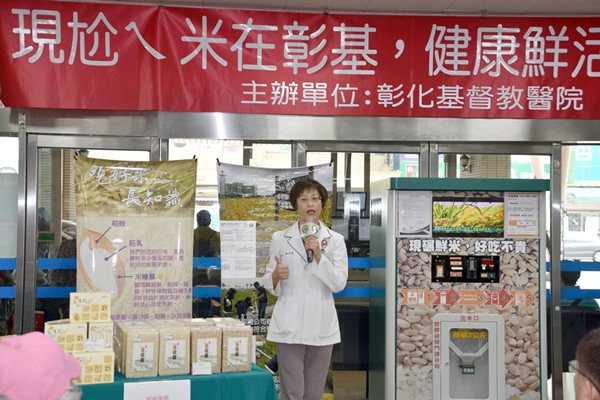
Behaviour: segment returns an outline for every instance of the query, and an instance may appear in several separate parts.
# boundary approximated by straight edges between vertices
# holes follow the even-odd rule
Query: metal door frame
[[[14,333],[19,334],[29,332],[34,330],[35,317],[37,261],[37,236],[38,152],[40,148],[69,149],[121,150],[142,151],[149,151],[151,161],[159,161],[164,151],[165,144],[157,138],[133,137],[112,137],[65,135],[41,135],[32,133],[26,134],[27,126],[26,117],[24,114],[19,126],[20,166],[23,166],[23,177],[19,176],[19,221],[17,259],[15,313]],[[24,225],[24,232],[20,232]]]

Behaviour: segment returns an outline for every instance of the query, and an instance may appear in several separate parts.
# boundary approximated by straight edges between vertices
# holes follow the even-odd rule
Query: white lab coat
[[[274,234],[271,242],[269,263],[263,279],[263,286],[278,298],[271,319],[267,339],[274,342],[320,346],[335,344],[341,342],[338,319],[332,294],[342,291],[346,285],[348,273],[347,252],[343,236],[330,230],[320,222],[319,240],[322,256],[319,264],[315,256],[312,263],[307,263],[306,251],[296,222],[292,227]],[[289,278],[278,282],[277,287],[273,288],[272,274],[276,266],[275,256],[278,256],[282,263],[289,266]]]

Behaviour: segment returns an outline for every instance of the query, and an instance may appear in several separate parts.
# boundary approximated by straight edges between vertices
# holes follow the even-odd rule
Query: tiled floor
[[[366,400],[366,379],[367,375],[366,371],[333,371],[334,400]]]

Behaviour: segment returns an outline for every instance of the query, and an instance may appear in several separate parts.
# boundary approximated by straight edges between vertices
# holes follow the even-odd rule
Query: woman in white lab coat
[[[263,281],[263,286],[278,298],[270,323],[267,340],[277,343],[277,356],[281,382],[281,400],[321,400],[330,363],[333,345],[340,342],[339,324],[332,294],[341,291],[346,285],[348,270],[347,252],[343,236],[331,230],[318,220],[327,198],[327,191],[319,182],[306,178],[296,182],[290,193],[290,202],[299,215],[299,220],[286,230],[275,233],[271,242],[269,263]],[[319,227],[318,237],[301,235],[301,228],[310,216]],[[307,250],[313,251],[313,261],[308,263]]]

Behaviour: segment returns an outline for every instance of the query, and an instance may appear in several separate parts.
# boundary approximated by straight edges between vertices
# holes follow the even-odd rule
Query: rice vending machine
[[[549,181],[486,179],[395,178],[373,184],[371,191],[371,293],[369,398],[443,400],[546,400],[545,379],[545,337],[545,298],[539,296],[540,286],[545,284],[544,252],[545,246],[545,191],[549,190]]]

